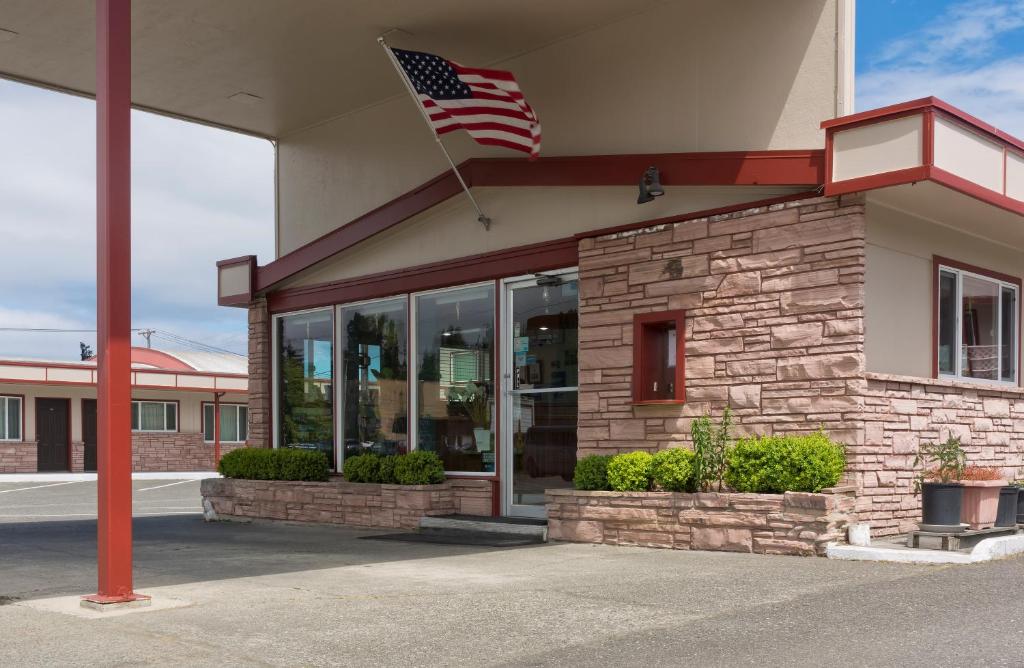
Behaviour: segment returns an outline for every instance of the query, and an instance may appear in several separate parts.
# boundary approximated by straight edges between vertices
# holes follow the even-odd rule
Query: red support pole
[[[224,394],[217,391],[214,395],[214,429],[215,433],[214,444],[214,470],[216,471],[221,458],[221,432],[220,397]]]
[[[96,0],[97,228],[97,346],[98,368],[97,396],[98,514],[98,593],[84,598],[91,604],[123,603],[148,598],[134,594],[132,576],[131,386],[130,337],[131,310],[130,119],[131,35],[130,0]]]

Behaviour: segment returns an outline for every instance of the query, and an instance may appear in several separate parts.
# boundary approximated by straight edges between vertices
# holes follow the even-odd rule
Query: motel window
[[[333,309],[286,315],[278,318],[276,331],[277,347],[277,446],[282,447],[321,451],[326,455],[331,467],[335,467],[334,448],[334,326]]]
[[[414,306],[415,374],[415,390],[417,448],[437,452],[449,472],[493,473],[495,468],[494,425],[494,346],[495,294],[493,284],[489,284],[415,296]]]
[[[685,400],[684,385],[684,311],[658,312],[634,316],[633,365],[633,403],[681,403]]]
[[[219,404],[220,412],[220,442],[237,443],[245,442],[247,438],[247,407],[243,405],[229,404]],[[214,442],[216,425],[215,414],[215,405],[211,403],[203,403],[203,425],[204,441],[209,442]]]
[[[148,401],[133,401],[131,409],[131,427],[133,431],[144,432],[177,432],[177,422],[178,404],[174,402]]]
[[[20,441],[22,437],[22,397],[0,396],[0,441]]]
[[[991,275],[979,269],[939,264],[937,283],[938,294],[936,299],[938,312],[936,338],[937,368],[940,376],[1016,384],[1018,378],[1019,324],[1018,320],[1020,283],[1006,277]]]
[[[403,297],[341,307],[339,312],[341,407],[341,424],[344,458],[367,453],[386,455],[406,453],[408,449],[408,405],[407,300]]]

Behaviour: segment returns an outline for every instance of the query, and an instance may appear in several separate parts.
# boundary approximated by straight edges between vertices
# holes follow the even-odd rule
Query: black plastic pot
[[[1024,524],[1024,486],[1019,488],[1017,506],[1017,524]]]
[[[951,530],[957,530],[961,528],[961,512],[963,497],[963,487],[957,483],[925,482],[922,486],[922,528],[926,525],[933,530],[938,530],[942,527],[947,527]]]
[[[1016,486],[1004,486],[1000,490],[996,521],[994,526],[999,527],[1012,527],[1016,525],[1017,521],[1018,500],[1020,489]]]

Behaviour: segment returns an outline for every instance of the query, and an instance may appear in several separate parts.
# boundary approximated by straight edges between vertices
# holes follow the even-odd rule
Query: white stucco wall
[[[695,0],[671,3],[499,63],[475,63],[513,71],[543,123],[543,156],[564,155],[823,148],[823,135],[818,122],[835,116],[839,90],[849,94],[848,85],[837,85],[837,8],[841,0],[779,0],[743,3]],[[278,254],[284,254],[444,172],[446,165],[412,100],[403,96],[280,138]],[[460,132],[445,139],[457,162],[471,156],[516,154],[477,146]]]

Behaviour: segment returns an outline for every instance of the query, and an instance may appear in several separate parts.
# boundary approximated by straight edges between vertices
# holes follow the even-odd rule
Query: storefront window
[[[405,453],[408,449],[407,310],[405,297],[366,304],[340,308],[341,338],[342,428],[345,458],[370,452],[385,455]]]
[[[416,391],[418,448],[437,452],[444,462],[446,470],[462,472],[495,472],[494,421],[494,287],[487,285],[416,296]]]
[[[323,451],[334,468],[333,446],[333,317],[331,311],[319,311],[279,317],[277,327],[278,355],[278,446]]]

